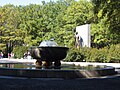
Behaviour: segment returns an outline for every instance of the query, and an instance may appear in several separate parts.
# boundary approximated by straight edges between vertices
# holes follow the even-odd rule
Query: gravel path
[[[101,78],[85,79],[73,79],[69,80],[57,79],[34,79],[18,78],[17,77],[11,78],[6,78],[0,77],[0,90],[120,90],[120,74],[119,76],[113,77]]]

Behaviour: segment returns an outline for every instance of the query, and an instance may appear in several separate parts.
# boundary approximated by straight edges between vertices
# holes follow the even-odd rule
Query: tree
[[[66,32],[69,32],[69,37],[67,37],[67,39],[69,42],[67,43],[72,44],[73,47],[74,43],[74,29],[77,25],[78,26],[85,24],[88,24],[92,22],[93,22],[93,15],[94,17],[92,10],[93,12],[93,7],[91,2],[87,1],[81,0],[78,2],[74,0],[72,0],[72,1],[69,5],[66,11],[64,12],[66,12],[63,18],[64,22],[65,22],[64,26],[64,30],[65,28]]]
[[[120,16],[119,18],[120,12],[120,1],[118,0],[119,1],[109,0],[92,0],[94,7],[94,13],[96,17],[95,19],[95,23],[97,24],[101,23],[101,22],[104,18],[104,22],[103,24],[105,25],[100,26],[102,27],[104,26],[105,29],[103,29],[102,28],[102,32],[104,32],[104,30],[106,30],[107,34],[106,32],[106,37],[104,34],[104,33],[101,33],[102,38],[104,36],[105,36],[103,43],[105,44],[106,42],[110,44],[115,44],[120,43],[120,37],[119,33],[120,34],[119,30],[120,26]],[[99,36],[96,38],[97,39]],[[99,30],[98,31],[99,33]]]

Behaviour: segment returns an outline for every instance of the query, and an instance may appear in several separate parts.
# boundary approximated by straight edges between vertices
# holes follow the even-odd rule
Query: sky
[[[0,0],[0,6],[3,6],[7,4],[19,5],[23,5],[36,4],[41,4],[41,1],[49,2],[50,1],[58,1],[56,0]]]

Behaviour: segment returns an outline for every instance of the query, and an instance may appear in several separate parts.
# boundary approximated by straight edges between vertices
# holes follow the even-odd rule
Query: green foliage
[[[6,46],[6,44],[0,44],[0,51],[5,52]]]
[[[98,49],[95,48],[91,49],[90,53],[91,51],[91,55],[89,59],[85,61],[94,62],[104,62],[106,59],[106,55],[105,51],[107,50],[102,49]]]
[[[116,44],[118,45],[111,45],[110,49],[109,47],[109,52],[107,58],[107,62],[111,62],[120,63],[120,44]]]
[[[95,36],[94,38],[95,42],[100,43],[102,42],[103,44],[105,43],[106,45],[106,42],[110,44],[116,44],[120,43],[120,37],[119,33],[120,34],[119,30],[120,26],[120,16],[119,18],[120,14],[120,1],[116,2],[118,1],[112,0],[91,0],[93,4],[94,8],[95,23],[96,27],[95,26],[93,33],[94,31],[95,33],[95,28],[96,28],[96,33],[98,34],[94,34]],[[102,30],[102,34],[101,32]],[[95,40],[96,39],[98,40]]]
[[[114,0],[89,0],[91,1],[85,0],[78,0],[80,1],[72,0],[58,0],[57,2],[53,2],[51,1],[47,3],[43,0],[42,5],[38,5],[32,4],[25,6],[16,6],[8,4],[1,7],[0,8],[0,44],[6,45],[8,42],[12,42],[13,48],[16,46],[24,46],[22,45],[31,46],[38,46],[40,42],[44,40],[48,40],[55,37],[55,41],[61,46],[65,46],[72,47],[74,46],[74,33],[73,29],[77,26],[85,24],[91,24],[91,34],[92,38],[91,42],[100,47],[108,46],[112,44],[116,44],[120,43],[120,31],[119,33],[120,25],[120,4],[119,0],[118,2]],[[118,51],[115,49],[116,50],[114,51],[118,53],[114,53],[111,55],[107,56],[106,52],[109,52],[106,48],[107,51],[104,51],[105,49],[93,49],[83,48],[85,49],[80,49],[80,53],[76,50],[70,50],[70,55],[75,54],[69,58],[73,58],[69,60],[79,61],[79,59],[82,60],[82,55],[84,55],[84,59],[87,61],[108,62],[113,62],[112,60],[114,59],[118,57],[117,61],[119,58]],[[2,50],[5,50],[5,46],[1,46],[0,47],[2,47]],[[20,55],[21,56],[16,56],[20,58],[22,55],[21,50]],[[112,55],[116,55],[116,57],[115,56],[113,57]],[[18,53],[15,55],[19,55]]]
[[[108,47],[100,48],[102,49],[92,48],[86,48],[88,47],[77,49],[73,48],[69,50],[67,57],[66,56],[65,61],[78,62],[86,61],[87,62],[96,62],[109,63],[110,62],[115,63],[119,63],[120,61],[120,50],[119,52],[120,48],[120,44],[116,45],[113,45]]]
[[[13,52],[15,54],[15,58],[20,58],[18,59],[23,58],[24,54],[24,53],[28,51],[28,47],[22,46],[16,46],[18,47],[14,47]]]
[[[111,42],[110,39],[110,32],[108,27],[110,26],[108,24],[107,26],[106,20],[107,22],[107,17],[105,17],[98,22],[100,23],[95,24],[91,24],[91,35],[93,39],[93,41],[92,42],[97,44],[102,45],[102,47]]]
[[[67,58],[66,56],[65,61],[72,62],[80,62],[81,60],[81,63],[84,59],[84,56],[79,50],[75,48],[71,48],[68,53]]]

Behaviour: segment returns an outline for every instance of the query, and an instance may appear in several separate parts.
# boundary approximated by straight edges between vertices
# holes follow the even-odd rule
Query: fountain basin
[[[8,68],[2,67],[0,69],[0,75],[3,76],[21,77],[30,78],[59,78],[68,79],[83,78],[91,78],[104,76],[113,75],[117,74],[117,72],[116,72],[114,67],[110,66],[103,66],[101,65],[99,66],[103,68],[89,69],[36,69],[28,68],[30,69],[22,68],[15,68],[11,67],[13,68],[7,67]],[[21,63],[25,64],[30,64],[32,65],[31,61],[30,63],[28,62],[19,62],[18,64],[23,64]],[[18,63],[17,62],[15,63],[13,62],[9,63],[11,62],[7,63],[6,61],[6,64],[10,65],[11,64],[16,64]],[[2,63],[1,63],[0,65],[4,64]],[[4,63],[5,65],[5,61]]]
[[[67,52],[69,48],[65,47],[50,47],[44,46],[46,47],[40,46],[42,47],[31,47],[30,50],[31,56],[35,59],[43,61],[52,61],[50,62],[54,61],[58,61],[62,60],[66,57],[67,53]]]
[[[54,64],[56,67],[60,67],[61,65],[60,59],[61,60],[62,60],[66,57],[67,53],[67,52],[69,48],[65,47],[62,47],[58,46],[56,42],[50,40],[48,41],[42,41],[38,47],[32,46],[34,47],[31,47],[29,51],[30,51],[32,58],[37,60],[36,63],[36,67],[38,67],[42,66],[42,61],[45,61],[44,67],[45,65],[47,69],[50,65],[51,67],[52,62],[54,62]]]
[[[67,54],[67,52],[69,48],[65,47],[62,47],[58,46],[58,44],[56,42],[49,40],[45,41],[42,41],[38,47],[34,47],[34,46],[30,48],[30,52],[32,57],[35,59],[43,61],[51,61],[49,62],[55,61],[59,61],[65,58]]]

